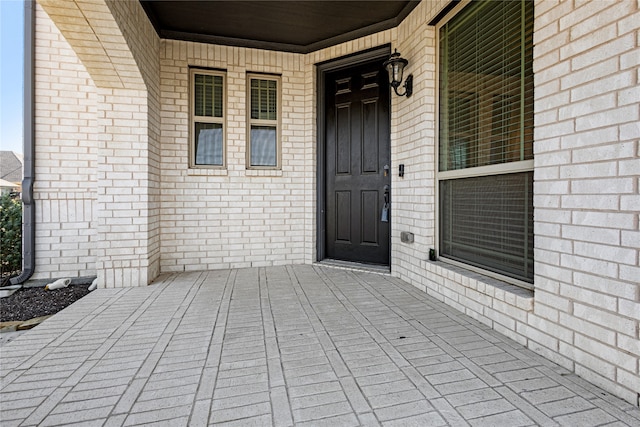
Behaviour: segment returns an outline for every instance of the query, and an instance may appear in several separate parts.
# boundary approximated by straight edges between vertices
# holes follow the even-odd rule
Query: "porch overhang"
[[[160,38],[301,53],[307,53],[395,27],[416,7],[419,1],[161,1],[139,0]]]

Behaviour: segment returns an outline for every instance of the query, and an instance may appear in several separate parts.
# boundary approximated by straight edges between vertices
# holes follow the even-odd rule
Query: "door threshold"
[[[348,270],[359,271],[379,274],[386,275],[391,275],[390,266],[386,265],[367,264],[333,259],[324,259],[324,260],[316,262],[316,266],[317,265]]]

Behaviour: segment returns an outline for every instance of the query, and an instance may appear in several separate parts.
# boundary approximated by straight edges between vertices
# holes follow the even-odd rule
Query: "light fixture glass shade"
[[[395,88],[399,87],[403,79],[403,72],[404,68],[409,62],[405,59],[400,57],[400,55],[396,50],[390,57],[383,65],[387,70],[389,78],[389,82],[392,87]]]
[[[402,83],[404,69],[408,64],[408,60],[401,58],[396,49],[389,59],[383,63],[384,69],[385,67],[388,73],[390,86],[393,88],[395,93],[399,96],[403,96],[410,97],[413,90],[413,76],[409,74],[403,86],[404,90],[404,93],[400,93],[398,89]]]
[[[404,65],[400,62],[395,62],[389,65],[388,70],[390,74],[390,83],[395,87],[399,86],[403,79],[403,73]]]

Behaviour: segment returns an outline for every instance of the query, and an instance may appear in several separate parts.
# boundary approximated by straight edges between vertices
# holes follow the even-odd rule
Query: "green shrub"
[[[15,275],[21,270],[22,264],[22,205],[20,200],[9,194],[0,196],[0,271],[2,279]]]

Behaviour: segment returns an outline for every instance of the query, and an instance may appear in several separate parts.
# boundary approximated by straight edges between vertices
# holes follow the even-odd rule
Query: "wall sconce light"
[[[413,75],[408,75],[405,82],[402,87],[405,89],[404,93],[399,93],[397,88],[401,85],[403,78],[403,70],[408,64],[408,60],[401,57],[396,48],[394,52],[390,57],[383,65],[387,70],[389,77],[389,82],[398,96],[405,96],[409,97],[412,95],[413,85]]]

